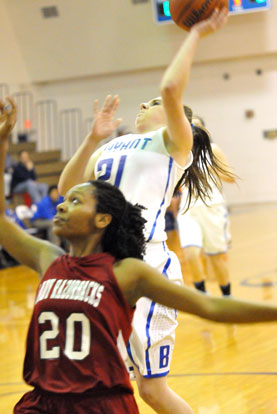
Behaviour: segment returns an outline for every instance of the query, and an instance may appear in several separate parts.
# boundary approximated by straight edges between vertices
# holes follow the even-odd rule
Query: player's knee
[[[183,400],[173,392],[165,382],[162,383],[154,381],[148,380],[143,380],[138,384],[138,388],[140,396],[144,401],[156,411],[163,410],[163,412],[173,405],[177,408],[177,405],[180,413],[180,405],[182,408],[182,414],[194,414],[192,408]]]
[[[200,258],[201,250],[199,247],[191,246],[184,248],[185,254],[185,255],[188,261],[191,261],[196,260]]]
[[[138,387],[139,393],[141,397],[147,404],[151,406],[160,400],[160,387],[150,380],[148,380],[144,379],[138,383]]]
[[[210,256],[210,261],[214,263],[218,263],[227,262],[227,257],[228,259],[227,253],[223,252],[225,253],[221,253],[215,254]]]

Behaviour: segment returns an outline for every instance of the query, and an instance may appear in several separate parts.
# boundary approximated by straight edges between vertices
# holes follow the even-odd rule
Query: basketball
[[[200,21],[208,18],[216,8],[221,9],[225,6],[228,10],[228,0],[170,0],[169,5],[170,13],[173,20],[178,26],[187,31],[196,23]]]

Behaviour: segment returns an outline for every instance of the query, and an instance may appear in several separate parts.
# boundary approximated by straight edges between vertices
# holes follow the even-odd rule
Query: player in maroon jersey
[[[10,221],[5,215],[4,196],[4,165],[8,144],[8,137],[16,121],[16,108],[12,99],[8,98],[9,107],[0,100],[0,244],[19,261],[37,271],[43,276],[38,288],[32,317],[29,328],[24,366],[24,380],[35,388],[23,396],[14,409],[14,414],[91,414],[138,414],[128,374],[123,362],[125,346],[131,330],[131,322],[136,302],[140,297],[145,296],[165,305],[215,321],[239,323],[277,320],[277,307],[258,303],[208,296],[189,288],[179,286],[169,281],[156,270],[142,261],[145,244],[143,235],[144,221],[141,215],[141,208],[126,201],[119,189],[101,181],[94,181],[75,186],[67,194],[63,203],[58,206],[58,212],[54,220],[54,230],[57,235],[65,237],[70,242],[70,251],[67,255],[61,248],[46,241],[33,237]]]

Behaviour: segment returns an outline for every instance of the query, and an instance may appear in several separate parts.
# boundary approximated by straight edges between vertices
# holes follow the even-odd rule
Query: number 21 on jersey
[[[126,161],[127,156],[126,155],[122,155],[119,160],[118,166],[116,171],[115,174],[112,170],[116,168],[115,161],[113,158],[101,159],[97,164],[97,172],[102,172],[102,174],[97,178],[100,180],[108,181],[112,184],[119,188],[121,180],[123,172],[123,171]],[[111,176],[115,176],[114,182],[110,181]]]

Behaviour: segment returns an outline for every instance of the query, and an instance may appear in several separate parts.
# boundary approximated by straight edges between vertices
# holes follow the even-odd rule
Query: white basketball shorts
[[[175,330],[178,324],[176,319],[177,315],[176,310],[168,308],[162,305],[156,303],[147,298],[140,298],[137,304],[133,319],[133,330],[127,348],[129,358],[128,363],[130,374],[133,369],[133,364],[137,367],[141,375],[148,378],[166,376],[169,372],[175,338]],[[180,264],[178,259],[174,252],[170,252],[165,242],[159,243],[148,243],[145,258],[147,263],[161,272],[170,280],[183,285],[182,274]]]
[[[226,206],[221,204],[217,204],[209,207],[205,205],[195,206],[183,214],[179,213],[177,218],[180,242],[182,248],[194,246],[203,248],[204,252],[209,255],[214,255],[224,253],[227,251],[230,246],[231,240],[229,225],[228,212]]]

